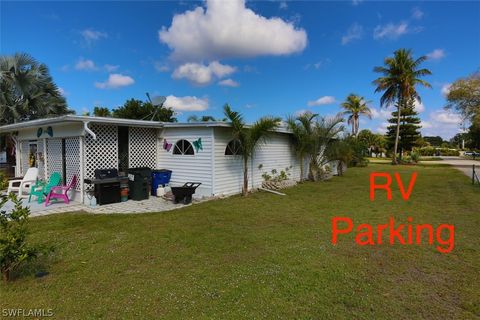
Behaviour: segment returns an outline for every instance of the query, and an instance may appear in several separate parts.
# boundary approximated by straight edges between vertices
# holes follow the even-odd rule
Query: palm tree
[[[208,122],[213,121],[211,122],[220,121],[226,121],[226,119],[225,118],[220,120],[215,118],[212,116],[207,115],[199,117],[196,115],[192,115],[188,117],[187,121],[190,122]]]
[[[354,94],[350,94],[346,99],[341,105],[345,110],[341,114],[349,115],[348,120],[348,124],[352,126],[352,135],[356,137],[359,131],[359,119],[360,115],[366,115],[370,120],[372,116],[370,108],[367,106],[367,102],[364,98]]]
[[[45,117],[65,114],[73,112],[67,109],[66,101],[53,81],[46,66],[37,62],[34,58],[27,54],[22,53],[18,53],[12,56],[0,56],[0,123],[5,124],[27,120],[31,120]]]
[[[411,100],[417,99],[421,103],[421,99],[416,89],[417,84],[425,87],[430,88],[431,84],[419,78],[427,75],[431,75],[431,71],[425,68],[421,69],[420,66],[428,57],[422,56],[417,59],[413,58],[411,50],[403,49],[399,49],[394,52],[394,56],[385,58],[384,62],[384,66],[377,66],[373,70],[383,75],[372,82],[376,87],[375,92],[383,92],[380,102],[381,106],[388,106],[397,103],[397,122],[396,135],[392,162],[397,165],[397,153],[399,137],[401,113],[401,109]]]
[[[111,117],[111,113],[110,109],[106,107],[101,107],[97,106],[95,107],[94,108],[93,113],[95,117]]]
[[[234,139],[237,139],[240,143],[240,153],[242,154],[244,171],[244,178],[242,190],[242,193],[245,197],[248,193],[248,161],[252,156],[256,147],[260,143],[264,143],[270,131],[274,130],[279,126],[281,119],[274,117],[264,117],[259,119],[252,126],[247,126],[241,113],[232,110],[230,106],[227,103],[224,107],[224,113],[226,117],[231,123],[233,131],[232,134]]]
[[[312,156],[310,161],[309,170],[309,175],[310,179],[315,181],[320,178],[321,169],[326,165],[332,161],[342,159],[344,148],[339,148],[340,136],[344,131],[344,126],[340,124],[345,120],[339,115],[333,117],[318,117],[313,127],[312,136],[311,152]]]
[[[313,132],[314,121],[318,114],[314,114],[310,112],[305,112],[296,117],[292,116],[288,117],[286,122],[289,129],[292,133],[292,144],[296,154],[300,162],[300,181],[302,182],[304,179],[304,162],[306,158],[310,163],[312,146]]]

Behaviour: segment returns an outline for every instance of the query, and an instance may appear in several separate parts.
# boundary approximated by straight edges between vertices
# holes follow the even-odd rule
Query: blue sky
[[[192,114],[222,117],[222,106],[227,102],[244,114],[249,122],[263,115],[283,116],[307,110],[324,115],[333,115],[340,111],[339,103],[351,92],[359,94],[371,101],[374,118],[361,120],[361,128],[368,128],[376,132],[383,132],[390,111],[379,109],[380,94],[375,94],[371,82],[378,76],[371,70],[399,48],[411,48],[415,56],[428,55],[430,59],[424,65],[434,73],[425,79],[432,84],[432,89],[419,89],[423,102],[418,107],[423,123],[423,135],[438,135],[449,138],[459,131],[459,117],[444,111],[444,95],[450,83],[479,69],[480,63],[480,2],[433,2],[305,1],[208,1],[163,2],[159,1],[139,2],[0,2],[1,19],[0,50],[3,55],[20,51],[28,53],[49,66],[53,78],[64,93],[69,105],[79,113],[92,110],[95,105],[115,108],[129,98],[146,99],[145,93],[168,96],[167,103],[176,109],[180,122]]]

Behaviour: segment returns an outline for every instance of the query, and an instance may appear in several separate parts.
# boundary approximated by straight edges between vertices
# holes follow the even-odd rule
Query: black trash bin
[[[129,179],[129,197],[133,200],[141,200],[148,199],[151,186],[151,169],[146,167],[142,167],[140,168],[129,168],[127,171]]]

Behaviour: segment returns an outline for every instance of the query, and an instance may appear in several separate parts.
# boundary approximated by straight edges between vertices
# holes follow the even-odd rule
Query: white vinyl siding
[[[159,136],[158,153],[158,163],[157,167],[160,169],[167,169],[172,171],[171,186],[180,186],[187,182],[199,182],[203,184],[197,188],[195,196],[209,196],[213,195],[212,184],[212,128],[200,128],[167,128],[163,130]],[[176,142],[182,139],[188,140],[193,146],[193,142],[199,139],[201,137],[203,150],[195,151],[195,155],[183,155],[173,154],[173,149]],[[164,138],[168,143],[172,144],[170,151],[165,150],[163,146]]]
[[[289,175],[290,173],[289,179],[296,181],[300,180],[300,164],[293,151],[288,134],[278,133],[274,133],[270,135],[265,144],[260,144],[256,150],[253,159],[253,170],[250,176],[254,180],[253,184],[255,188],[260,187],[264,179],[261,175],[265,172],[272,176],[271,172],[274,168],[277,172],[277,176],[282,170],[285,171],[287,167]],[[262,164],[262,169],[258,168],[260,164]]]
[[[215,186],[214,195],[220,195],[224,194],[226,195],[240,193],[243,185],[243,163],[242,156],[225,155],[225,150],[227,145],[232,139],[230,128],[214,128],[215,136],[215,145],[214,156],[215,163],[214,182]]]
[[[281,170],[289,168],[290,178],[296,181],[299,180],[300,174],[299,162],[292,151],[288,134],[276,133],[271,133],[264,143],[259,144],[254,154],[252,159],[249,159],[248,175],[249,181],[249,188],[255,188],[260,187],[263,181],[262,173],[266,172],[271,175],[271,170],[276,169],[279,175]],[[229,156],[224,154],[228,142],[232,140],[231,129],[227,128],[215,128],[215,176],[214,184],[215,186],[214,195],[226,195],[240,193],[243,185],[243,161],[241,156]],[[257,169],[260,164],[263,165],[261,169]]]

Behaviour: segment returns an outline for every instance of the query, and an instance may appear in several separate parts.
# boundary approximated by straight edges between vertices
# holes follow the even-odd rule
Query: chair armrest
[[[9,181],[12,180],[21,180],[24,178],[21,176],[17,177],[12,177],[8,179]]]
[[[23,183],[34,183],[38,180],[22,180]]]
[[[22,186],[26,184],[32,184],[36,183],[37,180],[22,180],[21,182],[21,186]]]
[[[61,191],[66,190],[72,189],[68,186],[56,186],[51,189],[52,191],[55,190],[63,190]]]
[[[19,180],[9,180],[9,184],[8,188],[9,188],[13,187],[14,184],[18,184],[18,186],[21,185],[22,180],[21,179]]]

